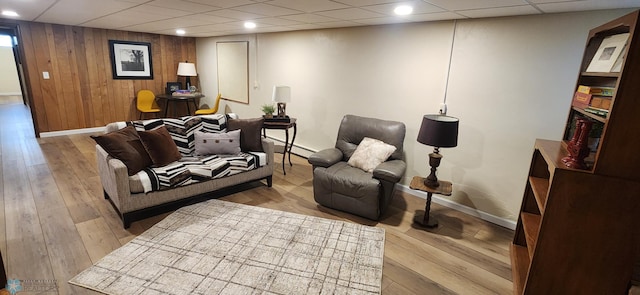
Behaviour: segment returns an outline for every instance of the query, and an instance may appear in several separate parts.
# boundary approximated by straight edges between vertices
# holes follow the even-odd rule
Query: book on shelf
[[[615,88],[611,87],[601,86],[593,86],[579,85],[577,91],[582,93],[595,95],[602,96],[613,96],[613,95]]]
[[[611,105],[611,101],[612,101],[611,97],[596,96],[592,96],[590,104],[591,107],[609,110]]]
[[[590,106],[585,108],[584,107],[584,111],[590,113],[600,116],[605,117],[607,117],[609,110],[598,108],[593,107]]]
[[[592,98],[592,94],[588,94],[578,91],[576,91],[573,98],[572,102],[572,106],[578,107],[583,109],[589,106]]]
[[[604,38],[586,70],[586,72],[611,72],[615,64],[622,52],[627,42],[630,33],[623,33],[621,34],[611,35]]]

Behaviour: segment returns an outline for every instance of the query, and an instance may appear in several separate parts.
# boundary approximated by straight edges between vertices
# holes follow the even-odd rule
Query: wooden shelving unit
[[[607,118],[597,116],[575,107],[570,108],[563,141],[536,140],[517,226],[510,250],[515,294],[625,294],[631,283],[634,267],[639,255],[637,240],[640,227],[640,201],[638,197],[640,190],[640,131],[640,35],[637,31],[639,13],[636,11],[591,30],[584,53],[581,71],[578,77],[576,86],[581,85],[615,87],[611,107]],[[588,168],[584,170],[567,168],[562,160],[567,154],[567,142],[573,135],[572,124],[577,117],[589,118],[603,130],[598,138],[599,143],[588,159]],[[620,73],[594,73],[585,71],[603,39],[608,36],[621,33],[630,33],[624,54],[624,62]]]

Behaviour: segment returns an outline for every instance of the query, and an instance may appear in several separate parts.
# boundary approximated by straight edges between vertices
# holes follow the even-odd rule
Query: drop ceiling
[[[444,20],[524,15],[607,9],[640,7],[640,0],[585,0],[573,1],[551,0],[371,0],[0,0],[0,10],[11,10],[19,13],[18,17],[1,17],[30,21],[78,26],[175,35],[177,29],[185,30],[185,36],[200,37],[315,29]],[[413,6],[413,14],[404,16],[396,16],[392,10],[400,4]],[[244,29],[245,21],[253,21],[257,26],[253,29]]]

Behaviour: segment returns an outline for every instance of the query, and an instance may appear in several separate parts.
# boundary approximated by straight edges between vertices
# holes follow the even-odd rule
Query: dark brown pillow
[[[149,155],[144,148],[133,125],[107,134],[96,136],[91,136],[96,142],[99,145],[111,156],[122,161],[127,167],[128,175],[133,175],[145,168],[152,165],[152,161]]]
[[[176,145],[165,126],[162,126],[156,129],[148,131],[137,131],[144,147],[148,153],[155,167],[161,167],[181,159],[181,155],[178,150]]]
[[[261,138],[261,132],[264,120],[263,118],[257,118],[253,119],[232,119],[228,120],[227,125],[228,131],[241,130],[240,141],[241,151],[249,151],[262,152],[263,150]]]

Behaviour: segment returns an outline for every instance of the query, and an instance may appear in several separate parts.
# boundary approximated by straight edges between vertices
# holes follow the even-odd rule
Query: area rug
[[[142,294],[380,294],[381,285],[385,235],[384,229],[234,203],[214,199],[179,209],[125,245],[109,254],[89,268],[71,279],[69,283],[107,294],[121,295]]]

